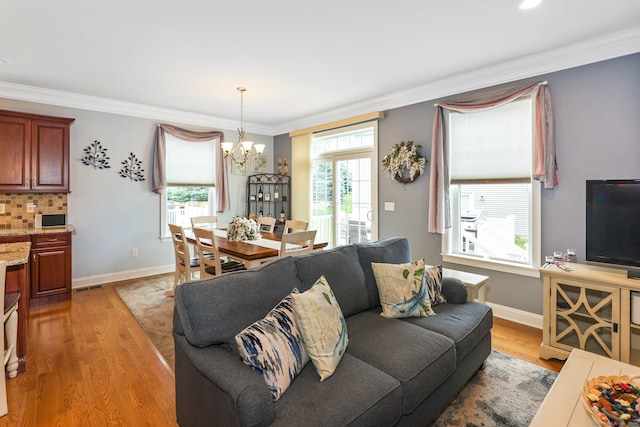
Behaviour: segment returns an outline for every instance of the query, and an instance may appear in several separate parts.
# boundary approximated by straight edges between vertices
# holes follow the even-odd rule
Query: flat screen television
[[[630,278],[640,278],[640,179],[626,179],[622,180],[586,180],[586,261],[590,263],[626,269]]]

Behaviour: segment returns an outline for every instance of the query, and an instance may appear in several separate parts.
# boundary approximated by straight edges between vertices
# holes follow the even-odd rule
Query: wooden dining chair
[[[307,231],[301,231],[282,234],[281,245],[279,252],[279,257],[294,256],[312,252],[317,231],[318,230],[311,230]],[[297,245],[294,247],[287,247],[288,243],[290,245]]]
[[[200,267],[200,279],[216,276],[233,271],[246,270],[242,263],[232,260],[226,261],[221,258],[219,251],[215,242],[215,237],[212,229],[194,228],[193,230],[196,241],[196,247],[198,248]],[[209,254],[214,255],[211,257],[202,254]]]
[[[307,230],[308,226],[308,222],[303,221],[299,220],[287,220],[285,223],[283,234],[285,234],[295,232],[303,231]]]
[[[177,285],[188,281],[194,279],[193,275],[197,272],[200,265],[199,258],[197,257],[191,257],[189,250],[188,244],[185,237],[183,227],[173,224],[169,224],[169,227],[174,248],[175,258],[175,265],[174,290]]]
[[[257,219],[258,228],[260,232],[261,231],[272,233],[274,232],[275,225],[276,223],[276,219],[272,217],[261,217]]]
[[[218,221],[218,217],[214,215],[209,215],[205,216],[199,216],[191,217],[192,228],[216,228]]]
[[[0,330],[0,341],[3,347],[3,370],[7,368],[9,378],[15,378],[17,374],[18,360],[16,353],[18,320],[18,314],[17,310],[20,297],[20,293],[11,293],[7,294],[5,291],[6,279],[6,270],[7,264],[4,260],[0,262],[0,301],[4,302],[3,326]],[[8,413],[6,380],[5,373],[0,374],[0,417]],[[5,335],[6,337],[6,347],[5,344]]]
[[[204,216],[199,216],[191,217],[190,219],[193,229],[198,228],[209,228],[211,229],[216,228],[218,221],[218,217],[214,215],[208,215]],[[193,247],[194,257],[199,257],[198,249],[197,245]],[[205,251],[205,256],[209,258],[213,259],[214,255]]]

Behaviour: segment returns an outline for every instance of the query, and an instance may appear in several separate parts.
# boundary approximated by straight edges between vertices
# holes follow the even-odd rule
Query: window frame
[[[458,241],[462,227],[460,217],[459,193],[462,183],[450,183],[449,187],[451,219],[451,228],[446,229],[441,241],[441,254],[444,262],[449,262],[474,267],[532,277],[540,277],[539,270],[541,263],[541,184],[531,178],[529,185],[529,203],[528,210],[530,258],[527,263],[513,262],[463,254],[455,242]],[[533,151],[533,140],[530,147]],[[534,118],[532,114],[532,127]],[[529,102],[534,102],[532,97]],[[483,185],[480,181],[476,184]],[[452,251],[458,249],[457,253]]]
[[[168,190],[170,187],[175,188],[190,188],[194,186],[172,185],[168,183],[166,189],[162,194],[160,198],[160,210],[161,214],[160,219],[161,223],[160,238],[161,242],[171,242],[171,236],[168,230],[167,216],[168,194]],[[215,195],[216,197],[215,187],[209,187],[208,209],[208,213],[203,213],[203,215],[216,215],[215,210]]]
[[[170,187],[179,188],[208,187],[209,191],[208,204],[208,213],[204,213],[203,215],[216,215],[216,204],[215,202],[216,198],[215,183],[211,186],[200,184],[173,184],[167,180],[165,191],[161,194],[160,201],[160,228],[159,233],[161,242],[171,242],[171,236],[168,229],[167,216],[168,196]],[[165,138],[173,138],[188,143],[198,143],[185,140],[176,136],[166,134]],[[216,160],[217,153],[214,150],[214,155],[212,159],[214,171],[217,165]],[[165,167],[169,167],[169,163],[167,160]]]

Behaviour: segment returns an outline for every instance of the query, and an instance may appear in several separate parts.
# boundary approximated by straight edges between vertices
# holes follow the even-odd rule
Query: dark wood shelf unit
[[[255,214],[256,218],[260,216],[261,210],[263,216],[271,216],[276,218],[276,223],[275,232],[279,233],[283,232],[285,220],[290,219],[291,179],[290,175],[260,173],[248,176],[247,183],[247,216]],[[262,190],[262,197],[258,196]],[[284,210],[284,217],[281,216]]]

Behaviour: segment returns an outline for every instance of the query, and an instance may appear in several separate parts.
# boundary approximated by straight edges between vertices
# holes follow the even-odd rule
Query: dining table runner
[[[255,245],[277,250],[279,251],[281,246],[281,242],[279,241],[263,238],[258,239],[245,242]],[[227,238],[226,230],[218,229],[213,230],[215,236],[220,237]],[[293,249],[300,248],[300,245],[292,244],[287,243],[287,249]]]

